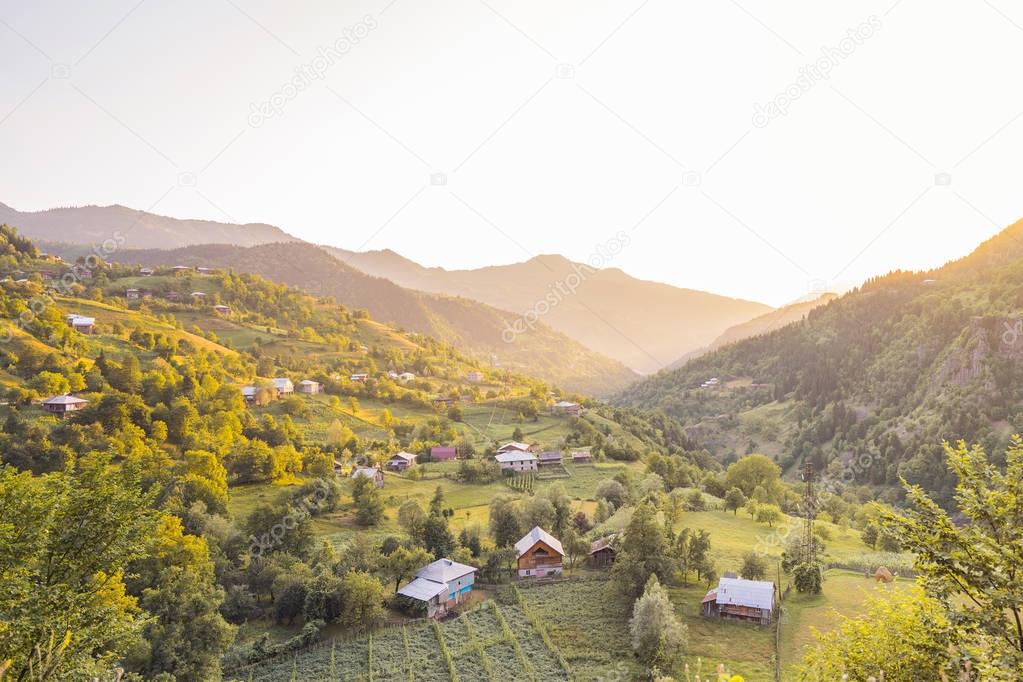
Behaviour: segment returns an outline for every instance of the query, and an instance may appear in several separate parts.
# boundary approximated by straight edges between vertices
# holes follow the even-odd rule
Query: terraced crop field
[[[402,681],[407,682],[460,682],[526,680],[541,682],[570,679],[570,675],[557,652],[552,650],[519,606],[512,604],[501,605],[491,600],[457,618],[439,624],[423,623],[381,631],[359,639],[326,642],[298,654],[227,672],[224,679],[242,682],[275,682],[291,680],[334,682]]]

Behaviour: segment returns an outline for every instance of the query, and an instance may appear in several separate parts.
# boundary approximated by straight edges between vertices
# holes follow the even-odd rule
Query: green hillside
[[[806,319],[773,332],[738,342],[693,360],[677,370],[661,373],[617,395],[614,404],[662,410],[686,423],[688,434],[726,463],[749,451],[771,451],[787,471],[805,460],[833,476],[882,488],[894,496],[900,475],[935,492],[943,502],[949,502],[954,481],[943,465],[942,440],[984,443],[989,453],[1003,451],[1010,434],[1023,428],[1023,395],[1018,378],[1023,367],[1023,324],[1019,315],[1023,280],[1020,240],[1023,223],[1017,223],[964,259],[928,273],[897,272],[871,280],[859,288],[810,312]],[[710,378],[720,378],[718,386],[703,387]]]
[[[250,273],[299,288],[318,296],[328,296],[343,302],[351,309],[365,309],[377,320],[399,328],[446,341],[488,365],[535,377],[572,390],[594,395],[607,395],[623,388],[637,379],[637,375],[622,364],[597,353],[542,323],[525,333],[509,336],[507,330],[516,323],[516,315],[469,299],[438,296],[405,289],[388,280],[369,276],[329,255],[319,247],[297,242],[258,245],[249,248],[220,244],[206,244],[170,250],[120,251],[115,256],[119,262],[152,266],[182,264]],[[85,247],[49,245],[52,250],[71,258],[88,252]]]
[[[894,538],[878,530],[878,508],[862,504],[854,489],[830,491],[820,501],[815,533],[826,581],[819,596],[785,595],[787,617],[763,628],[699,616],[700,599],[724,571],[755,571],[771,580],[801,521],[799,488],[781,482],[779,469],[762,457],[747,458],[726,471],[669,417],[606,405],[516,373],[483,365],[445,342],[380,323],[361,310],[250,274],[159,265],[154,272],[89,259],[65,264],[3,226],[0,230],[0,304],[7,332],[1,345],[0,522],[0,642],[19,675],[46,653],[61,679],[105,678],[117,665],[146,680],[168,672],[182,680],[328,678],[332,664],[342,679],[383,679],[572,678],[648,676],[652,663],[634,657],[626,634],[633,603],[651,574],[664,581],[668,607],[689,630],[687,647],[672,665],[721,664],[753,681],[771,679],[778,665],[794,665],[810,640],[809,626],[831,627],[828,606],[855,616],[863,609],[855,579],[882,562],[902,572],[911,565]],[[394,592],[420,566],[442,556],[473,565],[480,579],[472,601],[490,601],[440,626],[406,624],[415,614]],[[510,545],[533,525],[549,528],[571,548],[569,581],[509,587]],[[507,440],[526,441],[540,449],[589,450],[595,460],[504,476],[490,454]],[[592,567],[580,563],[591,542],[612,534],[623,556],[653,557],[642,573]],[[420,456],[414,469],[383,472],[379,487],[353,470],[383,464],[400,449]],[[62,418],[47,413],[40,399],[68,393],[89,402]],[[273,380],[317,381],[322,393],[278,395]],[[579,418],[553,414],[550,405],[568,397],[587,408]],[[456,445],[460,460],[429,461],[435,445]],[[72,328],[68,315],[89,318]],[[785,573],[778,594],[794,579]]]

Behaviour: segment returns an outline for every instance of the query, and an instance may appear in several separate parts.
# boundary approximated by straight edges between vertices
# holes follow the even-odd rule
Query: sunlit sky
[[[24,211],[71,205],[116,203],[171,216],[274,224],[303,239],[359,250],[389,248],[426,265],[466,268],[519,261],[546,252],[584,260],[621,230],[631,239],[610,264],[638,277],[780,305],[814,289],[839,289],[895,268],[925,268],[958,257],[1023,214],[1023,119],[1018,65],[1023,62],[1023,7],[1005,0],[866,0],[858,3],[636,0],[432,0],[261,2],[244,0],[99,0],[87,3],[0,1],[0,155],[0,201]],[[788,90],[794,96],[784,111],[754,112]],[[296,92],[285,86],[298,76],[309,84]],[[332,45],[343,48],[328,60],[318,54]]]

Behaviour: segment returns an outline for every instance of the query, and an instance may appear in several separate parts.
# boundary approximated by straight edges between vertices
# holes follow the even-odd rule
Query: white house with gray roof
[[[509,452],[503,452],[496,455],[495,460],[499,464],[502,471],[520,472],[537,471],[537,456],[528,452],[513,451]]]
[[[415,601],[425,603],[427,617],[433,617],[443,615],[454,605],[468,599],[472,591],[476,571],[473,567],[444,558],[426,565],[418,571],[414,580],[398,590],[398,594]]]
[[[294,385],[292,381],[285,377],[273,378],[273,385],[276,390],[278,398],[288,395],[293,394],[294,390]]]

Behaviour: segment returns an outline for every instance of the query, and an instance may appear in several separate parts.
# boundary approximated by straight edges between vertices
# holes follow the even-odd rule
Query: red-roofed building
[[[430,454],[432,461],[447,461],[456,459],[457,455],[457,448],[453,446],[436,446],[431,448]]]

